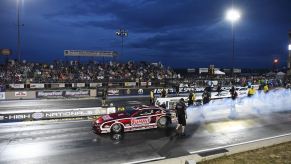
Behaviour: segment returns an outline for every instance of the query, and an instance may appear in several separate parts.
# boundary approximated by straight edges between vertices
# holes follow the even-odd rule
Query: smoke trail
[[[228,118],[239,118],[245,116],[254,115],[258,116],[268,114],[275,112],[286,111],[291,111],[291,91],[287,89],[276,89],[270,91],[266,94],[262,92],[258,92],[257,94],[252,97],[247,97],[239,98],[234,101],[230,98],[226,99],[214,100],[210,103],[202,106],[192,106],[187,108],[187,113],[188,117],[187,122],[192,123],[199,121],[210,121]]]

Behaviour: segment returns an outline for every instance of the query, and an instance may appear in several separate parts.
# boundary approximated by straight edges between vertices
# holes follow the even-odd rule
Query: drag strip
[[[49,99],[51,100],[28,100],[6,101],[0,101],[0,113],[3,112],[7,111],[8,112],[16,110],[24,110],[22,111],[29,110],[40,110],[47,109],[45,110],[56,109],[61,109],[78,108],[99,107],[101,106],[101,100],[97,99],[67,99],[55,100]],[[129,106],[141,104],[148,104],[149,102],[148,98],[144,97],[137,97],[135,98],[114,98],[110,99],[106,102],[108,106],[112,103],[113,106]]]
[[[203,150],[210,150],[214,148],[237,144],[285,134],[291,132],[291,112],[284,113],[274,113],[270,115],[254,116],[246,118],[232,119],[227,119],[205,122],[199,122],[187,125],[186,129],[187,137],[180,137],[175,135],[175,126],[165,129],[157,129],[141,131],[112,135],[108,134],[104,135],[96,135],[91,130],[91,120],[61,121],[46,121],[24,122],[0,124],[0,163],[98,163],[136,163],[177,157],[191,154]]]

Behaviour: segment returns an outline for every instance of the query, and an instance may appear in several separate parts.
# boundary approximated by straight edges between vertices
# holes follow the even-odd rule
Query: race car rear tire
[[[168,118],[166,117],[162,117],[158,119],[160,120],[157,121],[157,124],[158,128],[166,128],[168,125]]]
[[[123,126],[122,125],[118,123],[119,124],[114,124],[111,128],[111,132],[114,133],[119,133],[123,132]]]

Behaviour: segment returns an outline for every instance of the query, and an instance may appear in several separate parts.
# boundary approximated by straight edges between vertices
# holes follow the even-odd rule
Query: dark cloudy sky
[[[115,32],[120,28],[126,28],[129,34],[124,43],[124,53],[117,59],[124,62],[129,60],[154,62],[159,61],[173,67],[205,67],[212,64],[218,67],[231,67],[232,45],[231,24],[225,20],[226,10],[231,7],[231,0],[22,0],[21,20],[24,25],[21,29],[22,39],[22,58],[31,61],[51,61],[55,59],[64,59],[63,50],[68,49],[97,50],[121,50],[121,39],[115,36]],[[288,50],[288,31],[291,27],[291,0],[234,0],[235,5],[242,13],[241,19],[235,24],[235,66],[240,67],[271,67],[273,58],[278,56],[282,65],[286,65]],[[0,48],[10,48],[16,52],[17,34],[16,20],[17,20],[16,0],[0,0]],[[16,58],[16,54],[11,57]]]

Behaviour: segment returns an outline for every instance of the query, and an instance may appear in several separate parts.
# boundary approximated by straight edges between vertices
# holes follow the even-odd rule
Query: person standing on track
[[[164,87],[161,92],[161,97],[164,98],[166,97],[167,93]]]
[[[251,86],[251,88],[249,88],[248,93],[248,97],[252,97],[256,92],[255,88],[253,87],[255,86]]]
[[[265,94],[266,93],[270,90],[269,89],[268,84],[266,83],[263,88]]]
[[[238,96],[237,92],[234,86],[232,86],[232,88],[230,90],[231,97],[233,100],[237,100],[236,99]]]
[[[193,104],[195,100],[195,92],[194,94],[191,90],[188,98],[188,106],[194,105]]]
[[[178,83],[175,87],[176,95],[177,96],[179,96],[179,85]]]
[[[151,90],[150,93],[150,105],[154,105],[155,98],[154,91],[155,90]]]
[[[107,89],[104,89],[102,92],[102,106],[105,106],[106,104],[107,93]]]
[[[204,105],[210,102],[211,97],[211,93],[206,89],[205,89],[202,95],[203,100],[202,98],[203,104]]]
[[[176,105],[176,109],[175,107],[176,112],[177,120],[178,118],[178,123],[176,129],[177,136],[179,134],[179,130],[181,127],[181,135],[184,136],[185,136],[185,130],[187,115],[186,110],[186,106],[184,102],[184,100],[182,97],[179,102]]]
[[[231,105],[230,116],[228,117],[232,118],[236,118],[237,114],[238,114],[236,110],[236,100],[238,96],[236,89],[233,85],[232,88],[230,90],[230,94],[233,101],[232,100]]]

